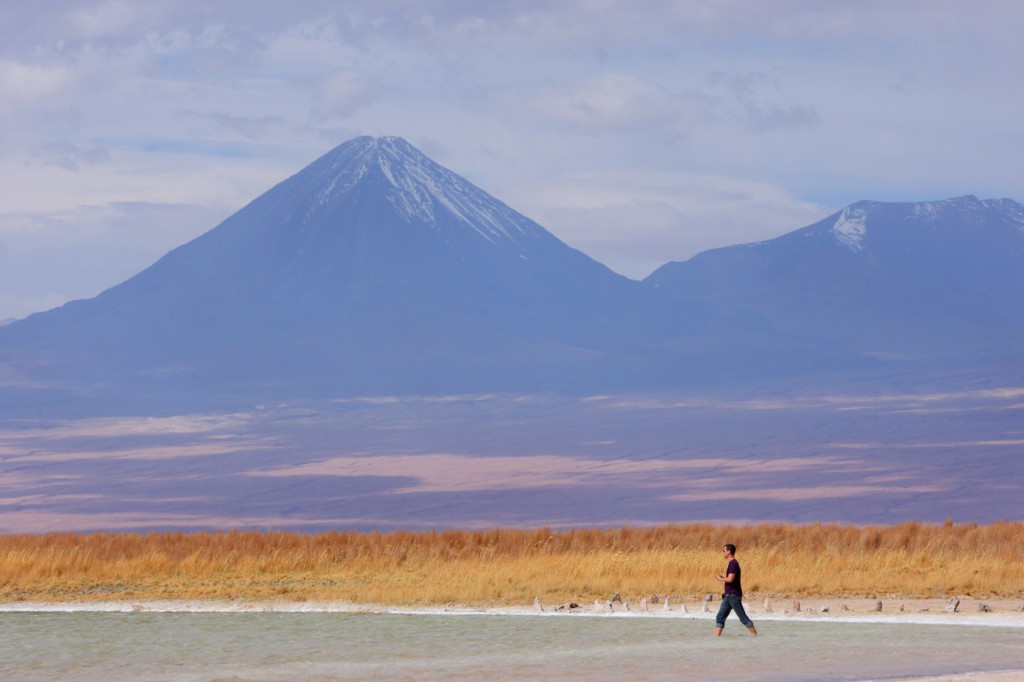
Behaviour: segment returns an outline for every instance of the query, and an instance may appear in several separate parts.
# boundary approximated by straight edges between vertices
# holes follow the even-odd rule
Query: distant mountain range
[[[984,201],[968,196],[936,202],[918,203],[858,202],[815,224],[769,241],[706,251],[685,262],[667,263],[649,276],[645,283],[679,298],[760,320],[776,329],[825,340],[847,349],[888,359],[932,357],[937,354],[1020,351],[1024,337],[1024,206],[1007,199]]]
[[[531,392],[546,391],[592,392],[689,387],[798,377],[812,383],[842,373],[874,372],[908,363],[970,362],[985,356],[1016,357],[1024,344],[1024,207],[1012,200],[983,201],[970,197],[914,205],[859,202],[816,224],[767,242],[708,251],[682,263],[668,263],[641,283],[617,275],[398,138],[359,138],[343,144],[267,192],[207,233],[167,254],[150,268],[90,300],[76,301],[0,328],[0,393],[11,403],[53,404],[55,394],[71,394],[112,411],[153,399],[175,406],[300,395],[419,394],[483,391]]]

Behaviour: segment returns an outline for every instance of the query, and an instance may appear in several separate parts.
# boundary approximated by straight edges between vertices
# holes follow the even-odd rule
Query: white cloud
[[[566,90],[550,90],[539,97],[538,106],[554,120],[596,131],[608,130],[623,131],[650,126],[661,126],[671,123],[677,115],[677,108],[669,94],[656,85],[634,76],[619,74],[604,74]]]
[[[145,15],[145,6],[141,3],[122,0],[108,0],[99,3],[87,4],[71,10],[68,16],[69,23],[75,34],[84,39],[93,40],[120,35],[128,29],[137,27]]]
[[[767,132],[788,129],[793,129],[817,127],[822,124],[821,118],[815,107],[798,105],[781,108],[767,108],[750,104],[747,108],[747,124],[752,131],[759,132]]]
[[[657,267],[671,260],[685,260],[701,251],[717,247],[769,239],[820,220],[831,212],[828,208],[797,199],[780,188],[764,183],[717,176],[679,173],[608,172],[569,175],[549,181],[545,187],[534,188],[530,209],[536,218],[568,243],[623,274],[635,278],[643,278]]]
[[[0,109],[9,108],[20,103],[56,93],[71,83],[71,70],[62,65],[40,64],[27,63],[8,59],[0,59]]]
[[[345,70],[337,72],[320,82],[314,95],[310,113],[311,119],[316,123],[321,124],[347,118],[371,102],[373,98],[373,91],[362,75],[357,72]]]
[[[771,75],[761,72],[728,73],[716,72],[709,77],[707,99],[716,101],[719,119],[733,118],[751,132],[760,133],[791,129],[812,128],[822,125],[822,119],[814,105],[795,104],[787,94],[782,75]]]
[[[271,127],[282,125],[286,122],[279,116],[243,116],[214,111],[203,112],[183,110],[178,112],[179,116],[193,120],[202,125],[203,129],[197,136],[204,137],[216,136],[216,133],[230,132],[247,139],[257,139]],[[213,132],[207,132],[208,128]]]
[[[46,164],[72,171],[78,171],[82,168],[110,161],[111,157],[108,149],[101,145],[85,148],[69,143],[54,143],[46,146],[40,156]]]

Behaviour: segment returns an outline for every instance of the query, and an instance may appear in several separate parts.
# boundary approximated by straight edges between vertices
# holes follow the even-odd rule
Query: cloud
[[[709,78],[709,88],[712,93],[718,93],[721,110],[718,114],[723,118],[731,116],[742,121],[747,129],[756,133],[762,133],[790,129],[813,128],[822,125],[821,117],[814,105],[789,103],[781,77],[759,72],[733,73],[714,72]]]
[[[278,116],[243,116],[214,111],[204,112],[181,110],[177,114],[184,118],[194,120],[210,130],[209,134],[205,129],[199,134],[206,135],[225,131],[230,132],[249,139],[258,139],[268,128],[285,124],[284,119]]]
[[[346,119],[371,102],[374,98],[374,92],[365,78],[358,72],[343,69],[320,81],[316,88],[310,110],[310,119],[316,123],[327,123],[340,119]]]
[[[678,108],[668,93],[658,86],[637,77],[623,74],[605,74],[564,91],[551,90],[540,97],[537,104],[539,108],[554,120],[594,131],[626,131],[651,126],[662,126],[670,123],[678,116]]]
[[[47,96],[56,93],[69,85],[71,81],[71,69],[59,64],[32,64],[4,58],[0,62],[0,109],[8,108],[15,104]]]
[[[90,148],[83,148],[70,143],[54,143],[46,146],[39,155],[44,164],[56,166],[63,169],[77,172],[83,168],[110,161],[111,157],[109,150],[101,144]]]
[[[721,246],[769,239],[810,224],[828,215],[830,208],[797,199],[781,188],[765,183],[711,175],[681,173],[609,172],[600,173],[578,173],[547,180],[545,187],[534,187],[530,195],[528,212],[565,241],[622,274],[639,279],[670,260],[685,260],[701,251]]]
[[[786,108],[765,108],[750,104],[747,108],[747,124],[752,131],[759,132],[767,132],[788,129],[810,128],[821,126],[821,118],[814,106],[793,106]]]
[[[123,34],[127,31],[138,30],[145,22],[147,12],[144,5],[123,0],[106,0],[98,3],[86,4],[70,10],[67,16],[68,22],[74,34],[85,40],[96,40]]]

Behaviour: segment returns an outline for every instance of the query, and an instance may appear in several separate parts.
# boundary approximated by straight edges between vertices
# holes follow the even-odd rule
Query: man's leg
[[[716,628],[715,632],[716,636],[720,636],[724,628],[725,621],[732,609],[729,597],[723,595],[721,605],[716,617]]]
[[[737,597],[735,600],[734,608],[737,616],[741,622],[750,632],[752,636],[757,636],[757,632],[752,621],[748,617],[742,604],[741,598]]]

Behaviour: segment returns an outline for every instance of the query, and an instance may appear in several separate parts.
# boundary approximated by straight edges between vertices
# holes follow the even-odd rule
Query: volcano
[[[0,364],[8,377],[77,386],[102,393],[217,395],[227,393],[429,393],[483,390],[532,390],[628,383],[664,371],[651,365],[663,343],[646,341],[680,335],[694,326],[685,314],[660,315],[657,302],[641,284],[625,278],[565,244],[537,224],[430,159],[401,138],[360,138],[344,143],[262,195],[209,232],[172,251],[143,272],[89,300],[75,301],[3,328],[0,338]]]

